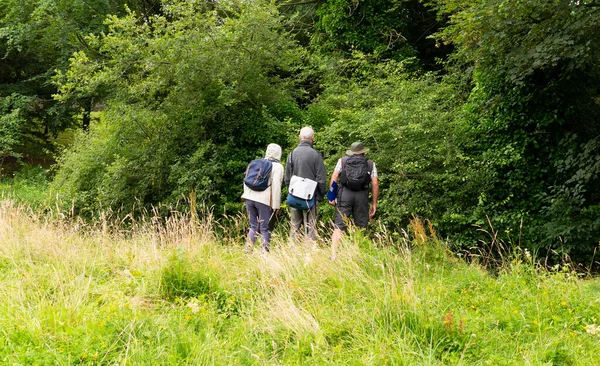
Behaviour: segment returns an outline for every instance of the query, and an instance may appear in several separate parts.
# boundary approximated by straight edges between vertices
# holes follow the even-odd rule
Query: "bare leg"
[[[331,243],[332,251],[331,260],[336,260],[337,258],[336,252],[340,242],[344,234],[345,233],[341,230],[337,228],[335,228],[332,235],[332,245]]]

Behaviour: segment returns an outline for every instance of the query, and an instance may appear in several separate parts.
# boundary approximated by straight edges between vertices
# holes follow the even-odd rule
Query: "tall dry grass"
[[[532,261],[509,260],[504,269],[491,277],[484,268],[460,261],[436,235],[433,225],[415,219],[402,237],[387,235],[384,229],[370,239],[361,231],[348,233],[341,244],[338,261],[330,261],[327,242],[289,244],[286,235],[275,235],[271,253],[243,251],[244,217],[232,217],[220,225],[208,214],[193,218],[173,211],[167,220],[156,215],[129,217],[125,226],[107,213],[93,224],[53,212],[52,219],[5,200],[0,203],[0,281],[0,360],[7,364],[222,364],[250,364],[269,365],[292,364],[466,364],[600,364],[597,354],[600,305],[597,280],[583,280],[568,270],[553,272],[536,269]]]

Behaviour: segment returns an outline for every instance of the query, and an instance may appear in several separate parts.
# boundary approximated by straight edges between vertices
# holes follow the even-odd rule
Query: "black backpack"
[[[256,159],[251,162],[248,166],[246,172],[244,182],[246,186],[252,190],[257,191],[263,191],[267,189],[269,185],[272,168],[272,162],[266,159]]]
[[[340,184],[349,189],[355,191],[359,191],[367,189],[371,180],[371,172],[373,168],[372,161],[368,160],[364,155],[353,155],[342,158],[342,170],[340,174]]]

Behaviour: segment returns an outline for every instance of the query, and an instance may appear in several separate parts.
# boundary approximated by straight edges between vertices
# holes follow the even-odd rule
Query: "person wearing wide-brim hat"
[[[331,178],[330,191],[335,193],[335,187],[338,186],[336,197],[328,196],[329,203],[337,208],[332,239],[332,259],[335,260],[337,256],[336,252],[340,241],[347,228],[347,224],[351,215],[355,225],[361,228],[366,228],[370,220],[376,213],[379,190],[378,177],[376,166],[374,162],[366,158],[365,154],[369,151],[362,142],[354,142],[346,152],[346,156],[339,159]],[[371,203],[369,207],[369,187],[371,187]]]
[[[365,148],[362,142],[356,142],[352,143],[349,150],[346,150],[346,154],[349,156],[353,155],[364,154],[370,150],[366,148]]]

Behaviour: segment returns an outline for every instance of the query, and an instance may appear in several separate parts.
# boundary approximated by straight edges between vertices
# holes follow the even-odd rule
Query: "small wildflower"
[[[186,306],[190,309],[192,313],[198,313],[199,311],[199,306],[198,302],[194,301],[189,301]]]
[[[591,324],[586,326],[586,332],[591,335],[596,335],[600,337],[600,325]]]
[[[451,312],[449,310],[449,312],[442,316],[443,324],[448,330],[451,330],[453,326],[453,316]]]

